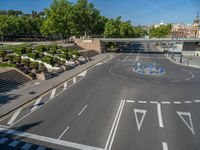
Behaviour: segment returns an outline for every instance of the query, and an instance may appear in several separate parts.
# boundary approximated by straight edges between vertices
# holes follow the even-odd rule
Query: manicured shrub
[[[18,55],[20,56],[26,53],[26,48],[24,47],[18,47],[14,49],[14,52]]]
[[[40,45],[35,48],[35,49],[40,52],[42,52],[46,51],[46,47],[44,45]]]
[[[28,53],[27,56],[35,60],[35,59],[39,58],[39,53]]]
[[[51,57],[47,57],[47,56],[43,58],[40,60],[48,64],[53,65],[53,58]]]

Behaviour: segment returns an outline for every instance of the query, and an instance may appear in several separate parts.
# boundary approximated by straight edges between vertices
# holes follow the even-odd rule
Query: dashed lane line
[[[169,101],[163,101],[160,103],[165,104],[171,104],[171,102]]]
[[[158,119],[160,128],[164,128],[164,123],[163,122],[161,108],[161,104],[159,103],[157,103],[157,107]]]
[[[181,101],[173,101],[174,104],[182,104]]]
[[[189,104],[193,102],[191,101],[184,101],[185,104]]]
[[[38,141],[45,142],[57,145],[73,148],[77,149],[86,150],[102,150],[104,149],[92,146],[76,143],[62,140],[60,140],[48,137],[38,135],[26,132],[19,131],[5,128],[1,128],[0,126],[0,132],[7,134],[10,134],[16,136],[32,139]]]
[[[200,100],[194,100],[195,103],[200,103]]]
[[[168,146],[166,142],[162,142],[162,144],[163,150],[168,150]]]
[[[80,116],[83,112],[88,106],[89,105],[85,105],[83,109],[78,113],[78,116]]]
[[[57,139],[60,140],[65,133],[71,128],[68,126]]]
[[[146,101],[138,101],[138,103],[146,104],[148,102]]]
[[[126,100],[127,103],[135,103],[135,101],[133,100]]]

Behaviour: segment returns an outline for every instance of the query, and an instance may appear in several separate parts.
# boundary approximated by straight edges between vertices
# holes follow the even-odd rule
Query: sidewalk
[[[34,99],[57,86],[58,85],[70,79],[78,74],[100,62],[109,57],[109,54],[99,54],[99,55],[92,57],[92,61],[88,62],[85,64],[78,66],[74,69],[67,71],[63,73],[58,76],[51,79],[45,81],[35,80],[32,81],[14,90],[8,92],[2,93],[0,93],[0,117],[1,117],[7,114],[13,110],[27,103],[33,99]]]
[[[182,59],[182,63],[180,63],[180,56],[176,55],[178,56],[174,55],[173,58],[170,56],[166,56],[168,59],[174,63],[177,63],[175,64],[191,67],[196,68],[200,68],[200,57],[198,56],[190,56],[192,57],[187,56],[183,56]]]

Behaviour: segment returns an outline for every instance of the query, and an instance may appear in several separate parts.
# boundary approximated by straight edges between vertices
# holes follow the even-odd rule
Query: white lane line
[[[30,133],[18,131],[17,130],[13,130],[5,128],[1,128],[0,126],[0,132],[7,134],[11,134],[17,136],[31,139],[43,142],[45,142],[57,145],[69,147],[77,149],[86,150],[104,150],[101,148],[96,147],[80,144],[76,143],[67,141],[60,140],[53,138],[42,136]]]
[[[32,144],[27,143],[25,144],[20,148],[24,150],[29,150],[31,148]]]
[[[0,144],[3,144],[9,139],[4,137],[0,139]]]
[[[181,104],[181,102],[179,101],[173,101],[174,104]]]
[[[162,144],[163,150],[168,150],[168,146],[166,142],[162,142]]]
[[[200,100],[194,100],[195,103],[200,103]]]
[[[108,146],[109,146],[110,140],[112,136],[116,123],[121,109],[123,102],[123,100],[121,100],[120,104],[115,117],[114,121],[109,134],[106,144],[104,149],[107,150]]]
[[[66,81],[63,86],[63,90],[66,90],[67,89],[68,81]]]
[[[33,111],[39,107],[39,105],[38,105],[40,102],[42,98],[43,97],[39,97],[36,101],[31,110],[32,111]]]
[[[188,78],[183,81],[187,81],[191,79],[192,78]]]
[[[57,139],[60,140],[64,134],[68,131],[70,127],[68,126]]]
[[[184,101],[185,105],[186,104],[192,103],[192,101]]]
[[[86,109],[88,105],[85,105],[83,109],[78,113],[78,116],[80,116],[85,109]]]
[[[9,125],[13,124],[16,119],[22,110],[22,108],[21,108],[17,110],[8,122],[7,124]]]
[[[138,101],[138,103],[143,103],[143,104],[148,102],[146,101]]]
[[[165,104],[171,104],[171,102],[169,101],[163,101],[160,103]]]
[[[73,80],[73,84],[76,83],[76,77],[74,77]]]
[[[126,100],[127,103],[135,103],[135,101],[133,100]]]
[[[56,88],[54,88],[51,93],[50,98],[50,99],[54,98],[56,92]]]
[[[136,61],[140,60],[139,59],[138,55],[136,58]]]
[[[151,104],[158,104],[158,102],[156,101],[150,101]]]
[[[21,142],[19,141],[15,140],[9,144],[9,146],[14,147],[15,147]]]
[[[162,118],[161,105],[160,103],[157,103],[157,110],[158,116],[159,126],[162,128],[164,128],[163,119]]]
[[[122,107],[121,107],[119,115],[116,123],[114,131],[112,136],[108,150],[111,150],[112,146],[115,136],[119,123],[123,109],[125,102],[125,100],[123,100]]]
[[[126,56],[124,60],[122,61],[124,62],[128,60],[129,56]]]
[[[45,150],[47,148],[40,146],[35,150]]]

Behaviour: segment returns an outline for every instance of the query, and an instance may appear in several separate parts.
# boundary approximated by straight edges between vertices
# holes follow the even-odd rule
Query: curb
[[[166,58],[172,62],[172,63],[182,66],[193,68],[200,69],[200,66],[191,65],[187,65],[178,63],[170,58],[171,57],[166,56]]]
[[[27,105],[34,101],[36,99],[43,95],[47,94],[48,92],[55,88],[60,86],[61,85],[65,82],[71,79],[72,79],[81,73],[81,72],[92,69],[94,66],[95,68],[95,65],[109,58],[111,56],[109,55],[104,58],[91,65],[92,66],[87,67],[74,75],[69,78],[65,80],[60,83],[59,83],[46,91],[38,95],[24,103],[17,107],[4,114],[1,116],[0,117],[0,121],[4,120],[4,118],[8,116],[8,115],[13,113],[18,109],[22,107],[22,108]]]

